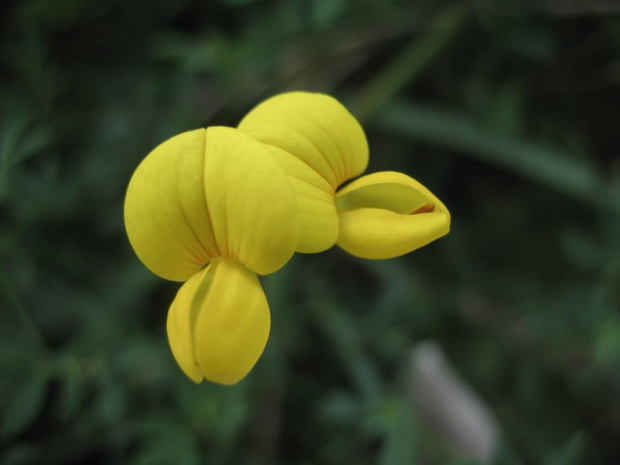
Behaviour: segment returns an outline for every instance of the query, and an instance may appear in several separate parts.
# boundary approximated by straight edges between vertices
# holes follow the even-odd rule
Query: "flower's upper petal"
[[[291,92],[278,95],[263,102],[249,112],[239,125],[239,129],[263,142],[280,148],[300,159],[323,177],[335,189],[343,182],[362,173],[366,169],[368,162],[368,146],[364,132],[357,120],[353,117],[343,105],[333,98],[325,94],[302,92]]]
[[[236,129],[221,127],[207,128],[204,169],[204,189],[208,212],[219,254],[224,257],[235,258],[257,274],[267,274],[278,270],[290,259],[298,245],[300,233],[299,216],[296,197],[288,177],[269,151],[259,142]]]
[[[323,251],[334,245],[338,234],[338,220],[334,202],[335,189],[344,181],[362,173],[368,164],[368,146],[363,130],[355,118],[336,100],[324,94],[301,92],[293,92],[278,95],[263,102],[253,109],[240,123],[239,129],[264,143],[289,176],[297,198],[301,224],[301,232],[297,252],[314,253]]]
[[[409,214],[418,210],[426,205],[432,205],[436,211],[440,211],[447,215],[449,221],[450,217],[449,211],[441,201],[424,186],[414,179],[402,173],[389,171],[369,174],[359,178],[338,191],[336,201],[339,212],[353,210],[359,208],[380,208],[403,214]]]
[[[449,216],[440,211],[429,212],[410,215],[400,214],[389,210],[372,208],[362,208],[354,210],[339,213],[340,223],[340,231],[337,244],[344,250],[352,255],[362,258],[373,259],[382,259],[391,258],[403,255],[423,246],[447,234],[450,226]]]
[[[194,276],[181,287],[169,311],[167,326],[169,341],[175,358],[187,376],[196,382],[200,382],[204,378],[217,383],[229,385],[240,381],[253,367],[264,350],[270,332],[270,313],[264,293],[256,275],[238,262],[231,259],[217,259],[207,268]]]
[[[185,281],[218,254],[214,240],[204,198],[202,167],[204,162],[205,130],[200,129],[175,136],[158,146],[143,160],[134,173],[129,184],[125,200],[124,211],[126,229],[130,242],[141,261],[153,272],[164,278],[177,281]]]

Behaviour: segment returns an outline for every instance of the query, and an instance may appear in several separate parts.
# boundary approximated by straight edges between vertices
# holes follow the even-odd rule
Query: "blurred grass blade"
[[[390,400],[384,408],[384,438],[378,458],[379,465],[407,465],[415,463],[416,430],[413,409],[409,402],[404,398],[398,397]]]
[[[579,432],[570,436],[559,449],[555,451],[545,458],[544,465],[578,465],[583,463],[584,452],[586,448],[586,442],[584,436]]]
[[[33,125],[31,120],[24,116],[16,116],[11,121],[7,117],[3,117],[0,127],[0,172],[8,169],[22,162],[35,155],[48,146],[53,142],[53,134],[51,128],[41,125]]]
[[[20,321],[28,335],[36,342],[43,347],[45,346],[45,341],[32,316],[22,300],[17,290],[13,285],[11,276],[6,272],[0,272],[0,297],[5,294],[10,308],[12,308],[16,316]]]
[[[354,113],[361,121],[369,119],[404,87],[410,85],[455,36],[459,28],[466,18],[468,10],[463,4],[457,3],[447,8],[438,14],[429,26],[429,30],[421,37],[417,37],[387,66],[374,77],[357,95],[356,99],[352,102]]]
[[[57,406],[59,419],[64,422],[68,422],[75,415],[79,408],[84,395],[84,381],[79,371],[79,366],[76,360],[67,362],[67,368],[60,382],[58,389],[58,401]]]
[[[8,197],[9,185],[9,175],[12,168],[25,161],[29,158],[39,153],[53,142],[53,134],[50,128],[42,125],[33,125],[33,121],[31,117],[17,113],[12,113],[8,116],[6,110],[0,117],[0,202],[4,201]]]
[[[11,438],[25,430],[34,420],[41,409],[44,403],[48,379],[46,374],[35,368],[31,376],[25,380],[21,389],[14,393],[3,416],[1,424],[1,438],[6,439]]]
[[[348,313],[345,309],[339,307],[335,302],[324,299],[323,303],[318,301],[313,305],[317,319],[322,329],[324,329],[330,339],[334,350],[341,361],[342,365],[349,370],[352,380],[363,394],[370,398],[377,398],[381,390],[381,382],[380,377],[370,357],[364,352],[356,324],[350,320]]]
[[[452,111],[441,110],[420,105],[399,103],[392,104],[379,114],[378,124],[389,132],[461,152],[484,162],[496,165],[510,170],[558,191],[599,207],[610,203],[603,196],[605,183],[589,165],[554,148],[496,133],[478,124],[470,116]]]

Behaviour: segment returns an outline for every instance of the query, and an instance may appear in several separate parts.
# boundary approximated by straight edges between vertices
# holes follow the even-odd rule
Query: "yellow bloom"
[[[185,374],[197,383],[205,379],[224,384],[235,384],[249,372],[263,352],[270,330],[269,307],[257,276],[275,272],[287,262],[295,251],[316,254],[337,244],[351,254],[366,258],[390,258],[407,253],[448,233],[451,216],[444,205],[420,183],[402,173],[386,172],[365,176],[338,190],[343,183],[361,174],[368,165],[368,145],[362,128],[353,116],[336,100],[326,95],[296,92],[279,95],[260,104],[245,117],[237,129],[217,127],[186,132],[170,139],[153,150],[137,168],[129,184],[125,202],[125,223],[130,242],[141,261],[153,272],[166,279],[183,282],[169,310],[166,328],[172,353]]]
[[[270,318],[266,299],[255,273],[266,274],[276,271],[290,259],[299,241],[299,226],[296,199],[288,178],[261,143],[235,129],[215,127],[183,133],[161,144],[146,157],[136,170],[129,184],[125,202],[125,223],[130,242],[141,261],[153,272],[164,278],[177,281],[189,280],[180,289],[170,309],[167,328],[173,354],[184,372],[197,383],[204,378],[224,384],[235,383],[246,375],[258,359],[268,339]]]
[[[279,162],[291,179],[300,209],[301,239],[297,252],[319,252],[337,244],[346,251],[358,257],[375,259],[396,257],[412,251],[448,233],[450,226],[450,215],[445,205],[420,183],[404,174],[393,172],[374,173],[360,178],[338,191],[339,185],[363,172],[368,165],[368,146],[363,130],[355,118],[337,101],[327,95],[303,92],[290,92],[273,97],[256,106],[240,123],[239,129],[264,143]]]

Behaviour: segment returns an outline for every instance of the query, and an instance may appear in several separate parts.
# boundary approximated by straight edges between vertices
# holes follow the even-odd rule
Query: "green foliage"
[[[620,26],[618,10],[564,10],[554,2],[535,2],[327,1],[70,1],[31,0],[1,3],[0,69],[0,464],[104,463],[173,464],[281,463],[338,464],[475,464],[414,409],[407,383],[409,354],[417,342],[430,338],[441,344],[454,368],[482,398],[498,422],[501,438],[491,463],[600,464],[617,462],[620,427],[620,175],[618,157]],[[124,190],[135,166],[154,146],[178,132],[208,125],[232,125],[261,98],[293,88],[334,93],[364,120],[371,149],[371,171],[390,169],[412,174],[446,202],[454,217],[451,235],[407,257],[381,262],[357,260],[336,249],[317,256],[298,256],[281,271],[263,279],[272,311],[272,333],[266,352],[250,376],[237,386],[193,385],[176,366],[167,347],[164,317],[178,285],[154,278],[136,259],[125,237],[122,214]]]

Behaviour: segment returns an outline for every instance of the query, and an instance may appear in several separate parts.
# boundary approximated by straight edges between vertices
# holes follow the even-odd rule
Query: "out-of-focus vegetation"
[[[447,359],[493,413],[500,434],[492,464],[616,464],[620,453],[620,13],[615,2],[499,1],[456,2],[381,0],[199,1],[29,0],[1,3],[0,12],[0,454],[1,464],[204,464],[252,463],[357,464],[473,464],[413,409],[407,380],[411,349],[428,338],[443,348]],[[178,286],[152,276],[135,257],[125,237],[122,216],[123,193],[134,167],[156,144],[184,130],[211,125],[236,125],[242,115],[262,98],[289,89],[319,90],[339,97],[363,122],[371,148],[370,171],[392,169],[412,174],[437,194],[452,211],[451,235],[406,257],[380,262],[358,260],[336,249],[316,256],[297,256],[285,269],[263,280],[272,310],[272,334],[265,354],[248,378],[233,388],[191,383],[176,366],[167,347],[164,318]]]

